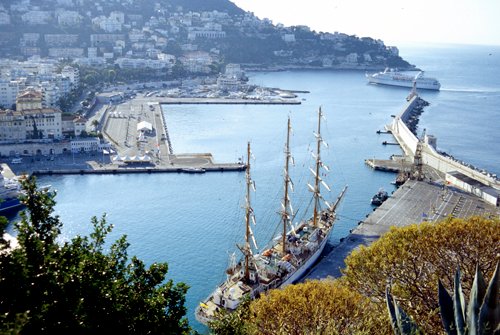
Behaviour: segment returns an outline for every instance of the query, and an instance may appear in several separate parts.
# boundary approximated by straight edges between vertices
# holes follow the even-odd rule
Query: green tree
[[[78,236],[66,243],[58,243],[62,222],[52,213],[55,203],[53,195],[37,190],[35,178],[31,177],[23,182],[24,195],[22,199],[28,209],[21,214],[21,221],[16,224],[18,247],[11,250],[3,239],[0,248],[0,333],[19,331],[24,334],[70,333],[87,334],[115,333],[126,334],[186,334],[190,331],[186,317],[185,298],[188,286],[165,279],[168,269],[167,263],[155,263],[148,267],[136,257],[128,258],[127,249],[129,245],[124,235],[108,247],[106,238],[113,228],[106,222],[105,215],[100,219],[92,218],[93,232],[89,237]],[[3,234],[5,224],[1,226]]]

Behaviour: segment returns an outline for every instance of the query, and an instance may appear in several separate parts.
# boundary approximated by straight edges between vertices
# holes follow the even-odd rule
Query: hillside
[[[411,68],[410,64],[399,57],[397,47],[387,47],[382,41],[366,37],[362,38],[340,33],[328,33],[312,31],[306,26],[287,27],[273,24],[269,19],[262,20],[250,13],[244,11],[228,0],[128,0],[124,1],[110,0],[33,0],[28,3],[9,0],[0,5],[0,57],[25,59],[31,56],[58,58],[104,57],[108,64],[121,57],[148,59],[157,59],[158,54],[164,53],[180,57],[193,51],[206,53],[215,64],[239,63],[249,68],[300,68],[307,67],[324,68],[379,69],[387,67]]]

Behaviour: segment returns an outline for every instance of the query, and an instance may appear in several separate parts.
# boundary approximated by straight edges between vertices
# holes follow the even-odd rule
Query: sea
[[[331,192],[323,189],[325,198],[331,203],[346,184],[349,188],[339,210],[339,216],[329,243],[333,246],[373,210],[369,199],[381,188],[393,192],[394,174],[375,171],[365,165],[364,160],[374,158],[386,159],[402,152],[397,145],[382,145],[382,141],[395,142],[389,134],[377,134],[405,105],[409,89],[366,84],[365,71],[296,70],[292,71],[249,73],[250,82],[256,85],[308,92],[298,94],[301,105],[164,105],[163,110],[175,153],[211,153],[216,162],[236,162],[246,155],[247,141],[251,144],[250,170],[257,189],[250,197],[257,222],[253,229],[260,250],[277,234],[283,189],[284,146],[286,137],[286,121],[289,116],[292,124],[291,149],[295,163],[290,169],[294,188],[291,199],[297,221],[311,214],[311,195],[307,186],[313,178],[308,167],[312,166],[319,107],[323,111],[322,136],[328,146],[322,146],[321,158],[331,172],[322,172],[322,177],[331,187]],[[53,176],[40,177],[40,184],[51,184],[57,191],[55,212],[63,223],[61,240],[66,241],[77,235],[87,235],[92,231],[91,217],[106,214],[106,220],[115,227],[109,238],[110,243],[125,234],[130,242],[129,255],[136,255],[147,263],[167,262],[169,266],[168,279],[189,284],[186,305],[190,324],[201,333],[208,330],[194,319],[194,311],[200,300],[208,296],[225,277],[224,272],[233,253],[240,257],[236,245],[244,240],[245,172],[218,172],[201,174],[150,174]],[[439,149],[462,161],[500,176],[500,46],[428,45],[400,45],[400,56],[442,82],[441,91],[420,91],[421,97],[430,103],[421,116],[417,132],[435,135]],[[12,225],[7,229],[15,235]]]

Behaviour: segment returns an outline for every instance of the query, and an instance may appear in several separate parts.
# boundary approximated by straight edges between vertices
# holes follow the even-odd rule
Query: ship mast
[[[314,191],[314,201],[313,222],[313,226],[316,227],[317,225],[318,218],[319,202],[321,197],[320,190],[320,170],[319,170],[321,162],[320,151],[320,146],[322,141],[321,134],[321,119],[323,115],[320,106],[318,113],[318,121],[317,136],[316,134],[317,140],[316,162],[315,175],[314,173],[315,179],[315,183],[313,193]]]
[[[248,283],[249,277],[249,268],[250,246],[250,214],[252,210],[250,204],[250,188],[252,181],[250,175],[250,154],[251,156],[250,147],[250,142],[248,142],[247,147],[247,157],[246,180],[246,199],[245,208],[246,212],[245,219],[246,230],[245,237],[245,247],[244,251],[245,259],[245,267],[244,278]]]
[[[290,117],[288,117],[287,132],[287,137],[285,151],[285,160],[284,183],[284,190],[283,209],[281,214],[283,222],[282,245],[282,251],[284,256],[287,252],[286,243],[286,234],[287,226],[290,220],[290,216],[288,212],[289,203],[288,190],[289,185],[290,181],[289,172],[289,163],[291,155],[289,147],[290,137],[290,132],[291,128]]]

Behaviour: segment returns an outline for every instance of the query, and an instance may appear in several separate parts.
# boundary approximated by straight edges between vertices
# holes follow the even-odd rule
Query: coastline
[[[280,65],[260,66],[256,64],[242,64],[243,69],[248,72],[270,72],[310,70],[319,71],[383,71],[387,66],[382,65],[378,66],[360,65],[356,66],[352,65],[338,65],[326,67],[313,66],[301,65]],[[396,67],[401,71],[420,71],[422,70],[418,67],[414,65],[409,67]]]

